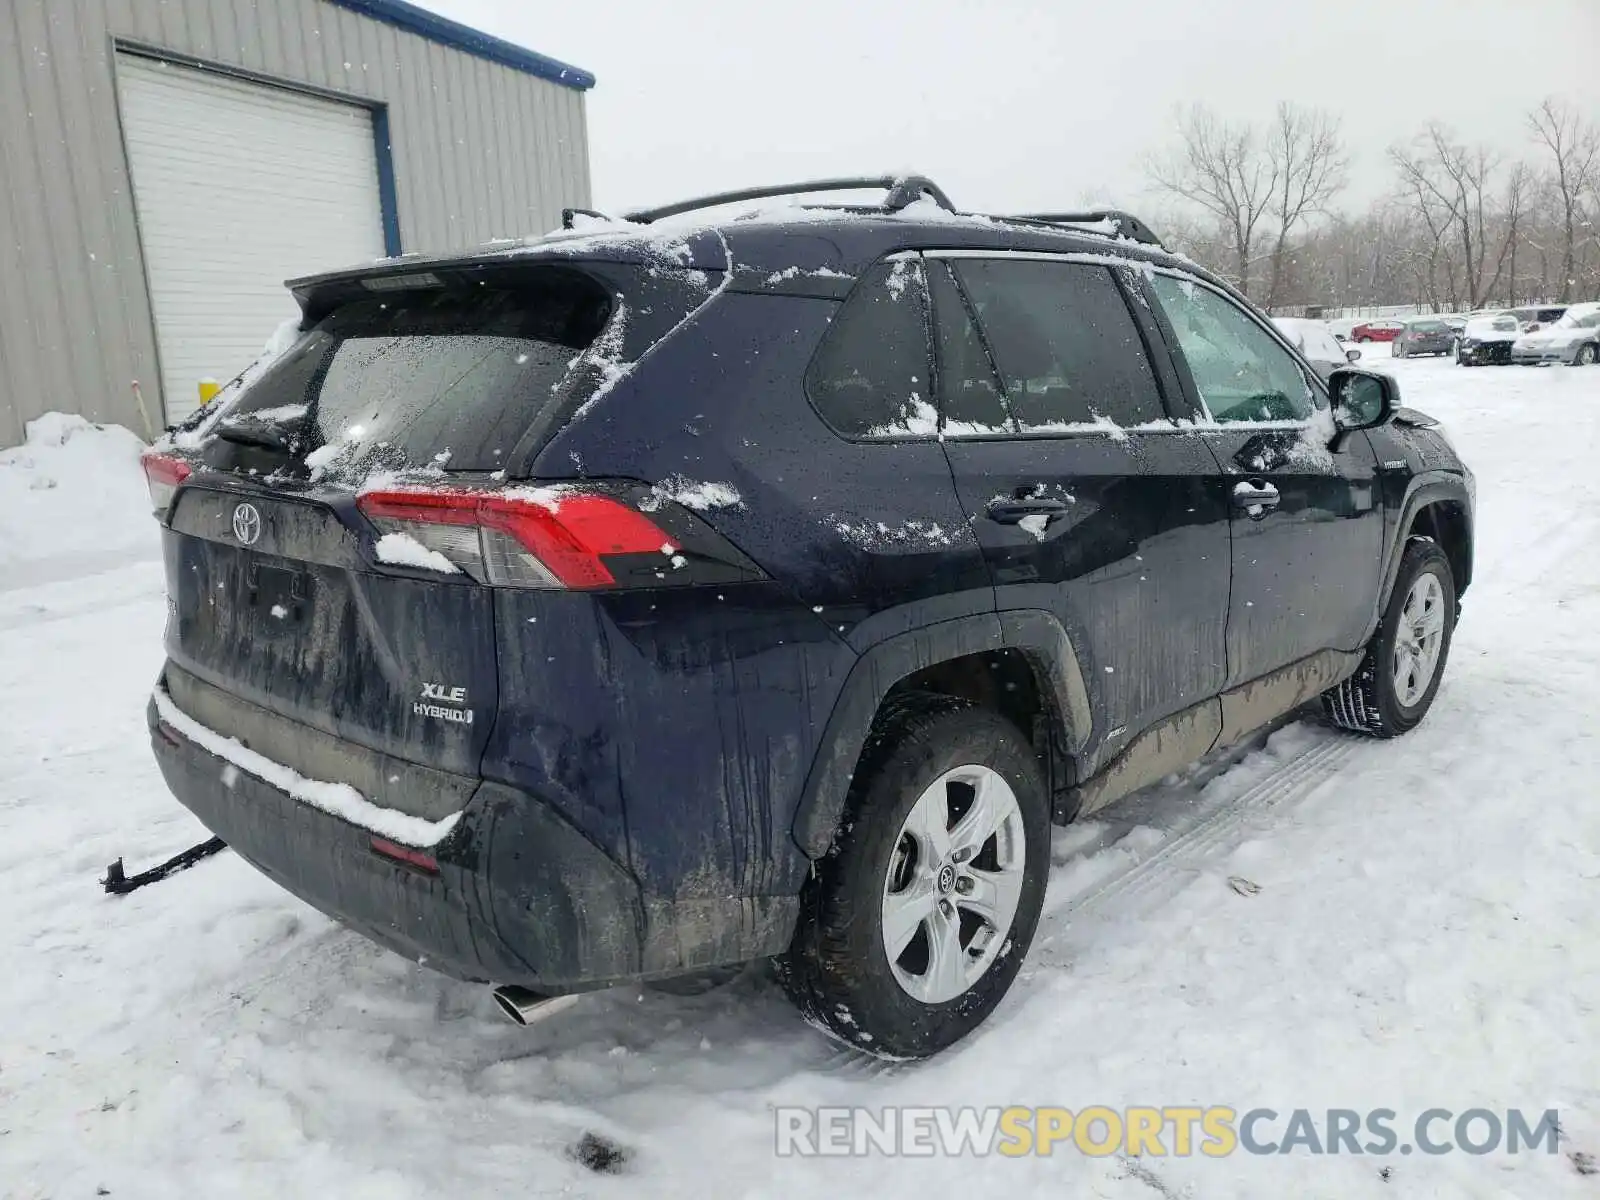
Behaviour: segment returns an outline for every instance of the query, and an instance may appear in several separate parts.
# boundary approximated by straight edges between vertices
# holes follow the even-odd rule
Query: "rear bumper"
[[[362,935],[408,958],[465,981],[518,984],[548,994],[588,990],[630,980],[666,977],[778,953],[787,945],[798,910],[798,897],[728,897],[672,901],[644,896],[631,874],[532,795],[490,782],[480,783],[450,834],[431,851],[439,862],[436,876],[375,854],[370,831],[301,802],[271,784],[238,770],[161,721],[153,700],[146,711],[155,757],[173,795],[237,853],[288,891]]]

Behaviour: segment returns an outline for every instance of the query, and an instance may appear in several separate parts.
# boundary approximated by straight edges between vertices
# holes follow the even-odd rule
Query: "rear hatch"
[[[494,594],[499,587],[593,587],[616,581],[605,562],[660,561],[662,546],[695,539],[670,537],[639,512],[619,483],[588,496],[528,484],[522,468],[573,413],[712,292],[706,273],[636,264],[483,263],[324,282],[300,296],[313,323],[291,348],[170,446],[146,456],[153,497],[170,530],[165,539],[171,614],[166,641],[174,700],[219,693],[245,705],[207,704],[213,726],[250,744],[252,727],[285,717],[388,757],[475,777],[497,706]],[[286,762],[314,778],[329,779],[325,745],[315,763]],[[294,758],[281,731],[257,739]],[[380,802],[405,809],[429,804],[385,796]],[[340,781],[373,777],[366,763]]]

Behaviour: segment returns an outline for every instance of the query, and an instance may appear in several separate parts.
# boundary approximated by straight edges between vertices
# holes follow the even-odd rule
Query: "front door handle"
[[[1031,516],[1044,516],[1047,522],[1067,513],[1067,505],[1059,500],[1044,498],[1002,498],[990,502],[986,508],[986,515],[997,523],[1014,525]]]
[[[1253,520],[1259,520],[1278,507],[1281,497],[1278,489],[1270,483],[1241,482],[1235,485],[1232,494],[1232,501],[1234,508],[1243,511]]]

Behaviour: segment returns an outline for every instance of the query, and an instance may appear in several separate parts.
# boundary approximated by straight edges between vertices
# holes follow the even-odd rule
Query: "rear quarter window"
[[[836,313],[806,373],[806,392],[821,418],[838,433],[849,438],[890,439],[937,434],[937,413],[929,393],[931,372],[928,309],[924,274],[920,262],[907,259],[881,264],[866,272]]]

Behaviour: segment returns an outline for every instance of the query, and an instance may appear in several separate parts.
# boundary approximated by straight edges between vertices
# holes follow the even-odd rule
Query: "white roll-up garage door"
[[[381,257],[384,247],[374,133],[368,109],[129,54],[117,54],[118,91],[161,362],[163,400],[169,421],[178,419],[197,406],[199,381],[210,377],[225,383],[254,360],[277,325],[297,312],[283,280]]]

